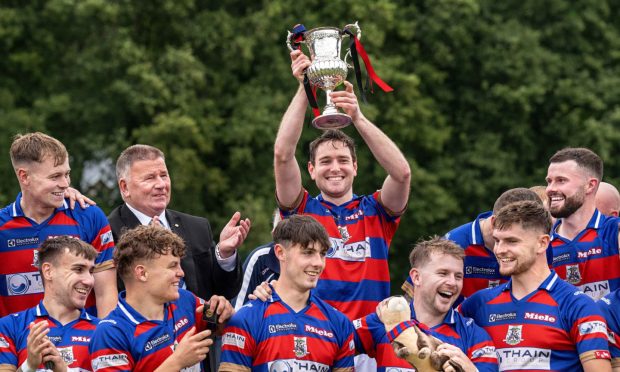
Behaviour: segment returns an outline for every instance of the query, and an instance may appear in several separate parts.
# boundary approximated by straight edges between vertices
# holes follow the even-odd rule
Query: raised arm
[[[410,167],[405,157],[392,140],[375,125],[365,117],[361,111],[356,97],[353,91],[353,87],[349,82],[345,81],[346,89],[342,91],[331,92],[332,102],[352,117],[353,123],[359,133],[381,166],[385,169],[388,174],[383,184],[381,194],[381,200],[384,207],[394,213],[399,213],[403,211],[407,204],[410,189],[411,173]]]
[[[302,84],[303,80],[303,72],[310,64],[310,59],[297,49],[296,51],[291,52],[291,66],[293,74],[300,83],[299,87],[282,119],[275,142],[274,149],[274,166],[276,186],[276,194],[281,207],[292,207],[301,192],[302,187],[301,180],[301,172],[295,156],[296,148],[302,133],[304,118],[308,103]]]

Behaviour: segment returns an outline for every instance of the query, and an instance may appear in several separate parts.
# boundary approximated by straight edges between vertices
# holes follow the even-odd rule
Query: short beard
[[[574,195],[570,197],[565,197],[564,205],[559,209],[554,210],[550,208],[550,214],[555,218],[566,218],[570,216],[580,209],[584,203],[585,197],[585,192],[579,191]]]

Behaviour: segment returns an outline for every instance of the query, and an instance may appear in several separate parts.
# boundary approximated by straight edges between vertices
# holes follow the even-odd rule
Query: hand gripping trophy
[[[361,30],[357,22],[345,26],[342,30],[334,27],[320,27],[306,31],[303,25],[295,26],[293,32],[288,32],[286,43],[291,52],[299,47],[302,43],[308,46],[312,63],[306,71],[306,78],[303,83],[312,107],[317,107],[314,95],[314,91],[309,85],[315,88],[319,88],[325,91],[327,103],[322,114],[316,117],[312,122],[313,126],[322,130],[343,128],[352,123],[351,117],[338,111],[335,105],[331,102],[330,93],[345,80],[350,66],[347,62],[347,58],[351,56],[353,60],[359,87],[361,89],[361,81],[357,59],[357,52],[361,54],[370,77],[385,91],[392,91],[390,87],[378,78],[372,69],[365,52],[359,41],[361,37]],[[340,58],[342,41],[344,37],[353,38],[343,60]]]

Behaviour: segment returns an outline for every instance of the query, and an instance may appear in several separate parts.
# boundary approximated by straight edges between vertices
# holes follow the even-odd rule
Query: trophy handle
[[[286,43],[287,47],[291,52],[295,50],[292,45],[293,41],[294,34],[291,32],[287,30],[287,34]]]
[[[342,29],[347,30],[348,30],[355,34],[358,40],[361,40],[361,29],[359,25],[357,20],[354,24],[348,24]],[[344,62],[346,62],[350,69],[351,67],[348,63],[346,58],[351,57],[351,52],[348,48],[347,52],[344,57]]]

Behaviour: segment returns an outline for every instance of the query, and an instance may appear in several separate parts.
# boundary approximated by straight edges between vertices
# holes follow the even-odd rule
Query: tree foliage
[[[413,172],[411,200],[393,244],[392,263],[395,278],[406,272],[406,256],[413,242],[432,234],[440,234],[490,208],[495,198],[507,188],[543,184],[548,156],[564,146],[588,146],[605,159],[607,181],[619,181],[620,164],[615,156],[620,148],[620,65],[619,4],[604,0],[495,1],[485,0],[394,0],[329,2],[310,0],[304,2],[223,0],[218,2],[191,0],[117,1],[94,0],[42,0],[29,2],[7,1],[0,8],[0,128],[5,134],[0,143],[7,154],[13,133],[42,130],[62,140],[70,150],[74,185],[93,196],[107,212],[120,201],[113,177],[113,163],[120,151],[132,143],[149,143],[164,149],[173,182],[173,208],[209,217],[217,232],[237,209],[254,221],[245,251],[269,239],[271,212],[274,208],[273,143],[281,116],[296,88],[284,42],[286,31],[298,22],[310,27],[329,25],[341,27],[358,19],[363,31],[362,40],[378,73],[396,89],[392,94],[373,94],[361,109],[397,143],[410,162]],[[355,186],[356,193],[368,193],[379,187],[385,174],[351,127],[345,131],[359,140],[359,174]],[[6,182],[0,185],[0,202],[10,203],[18,189],[7,155],[0,168]],[[309,126],[304,132],[297,156],[304,170],[308,144],[318,133]],[[317,192],[305,174],[304,185]]]

